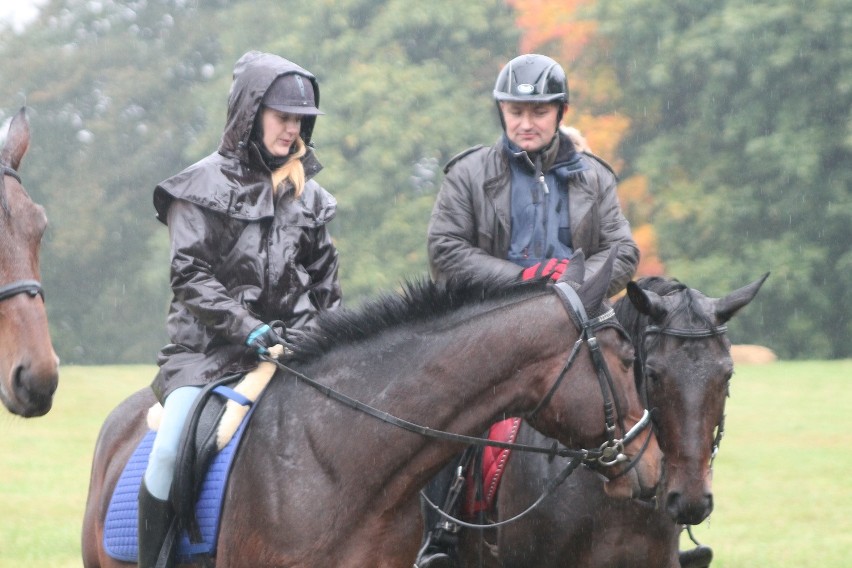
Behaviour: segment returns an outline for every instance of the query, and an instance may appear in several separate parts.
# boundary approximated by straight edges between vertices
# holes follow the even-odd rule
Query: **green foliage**
[[[852,84],[847,70],[852,66],[852,21],[846,1],[721,3],[708,0],[675,3],[652,0],[601,1],[599,15],[603,30],[613,44],[612,60],[618,70],[624,93],[623,108],[633,119],[634,129],[623,150],[634,168],[648,175],[657,210],[652,220],[660,238],[660,254],[670,273],[694,287],[720,294],[751,281],[767,270],[773,273],[755,301],[736,322],[739,340],[767,344],[786,357],[847,357],[852,355],[849,314],[852,296],[846,283],[852,254],[852,170],[848,167],[852,154]]]
[[[6,31],[0,41],[0,121],[26,103],[33,123],[33,143],[21,169],[27,189],[47,210],[50,222],[41,257],[54,344],[64,362],[151,362],[165,339],[164,322],[169,295],[166,229],[152,218],[151,193],[156,183],[216,149],[221,135],[233,62],[249,48],[275,52],[298,62],[319,76],[325,115],[319,118],[313,140],[325,169],[317,179],[339,199],[339,213],[331,228],[341,253],[341,279],[347,304],[426,272],[425,231],[444,162],[467,146],[493,141],[500,131],[489,95],[496,72],[515,53],[518,37],[511,12],[501,0],[478,2],[383,0],[327,0],[305,3],[293,0],[129,1],[49,0],[38,19],[19,35]],[[852,291],[842,278],[852,272],[851,133],[852,81],[852,19],[843,0],[737,3],[709,1],[599,0],[597,11],[608,48],[582,57],[615,67],[623,98],[606,103],[629,115],[633,127],[621,150],[629,171],[648,175],[660,255],[671,275],[712,295],[721,295],[770,271],[773,275],[731,331],[736,341],[764,343],[785,357],[850,357]]]
[[[331,228],[341,251],[341,279],[347,304],[426,271],[425,232],[443,164],[451,155],[475,143],[489,143],[499,132],[489,93],[499,66],[513,54],[518,39],[511,14],[501,0],[463,4],[447,0],[412,4],[403,0],[356,0],[301,2],[295,0],[127,1],[49,0],[39,17],[20,35],[0,35],[0,76],[12,79],[0,83],[0,121],[26,103],[33,123],[33,143],[21,169],[25,184],[35,200],[45,205],[50,222],[42,253],[42,277],[48,291],[48,307],[55,347],[65,363],[152,362],[165,340],[164,323],[168,301],[168,246],[165,228],[154,220],[151,196],[155,184],[216,149],[223,127],[233,62],[248,49],[276,52],[306,67],[320,78],[322,108],[327,114],[319,119],[313,139],[325,168],[317,180],[339,199],[339,214]]]

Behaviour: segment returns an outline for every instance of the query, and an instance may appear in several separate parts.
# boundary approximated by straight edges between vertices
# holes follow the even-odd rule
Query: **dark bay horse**
[[[603,387],[589,351],[582,343],[573,364],[568,367],[560,388],[553,389],[580,334],[571,307],[545,282],[454,288],[424,282],[408,285],[403,294],[382,295],[357,311],[341,310],[322,314],[314,331],[301,339],[288,365],[300,374],[381,411],[433,430],[479,436],[496,418],[530,411],[552,391],[552,396],[536,415],[533,425],[570,447],[597,448],[606,441]],[[216,556],[217,565],[230,567],[411,567],[421,542],[419,491],[434,474],[467,444],[431,438],[387,423],[324,395],[289,370],[279,370],[263,395],[239,449],[225,501]],[[125,461],[145,432],[143,416],[154,399],[145,389],[125,401],[107,418],[96,446],[83,529],[83,564],[88,567],[124,566],[103,552],[103,523],[110,496]],[[595,334],[612,381],[611,395],[620,411],[619,436],[639,422],[644,412],[633,377],[633,346],[613,317],[599,325]],[[624,496],[651,489],[659,480],[661,454],[649,428],[624,449],[635,465],[627,482],[612,488]],[[608,313],[605,297],[612,260],[576,292],[592,319]],[[581,282],[583,264],[580,258],[562,277]],[[625,463],[603,472],[611,477],[624,470]],[[646,452],[639,450],[650,439]]]
[[[639,390],[647,397],[664,455],[664,476],[655,502],[610,499],[602,490],[599,475],[584,469],[577,471],[555,493],[528,517],[484,534],[468,530],[462,548],[468,564],[505,567],[638,568],[679,568],[678,541],[683,526],[701,523],[712,511],[711,463],[723,429],[724,406],[733,369],[725,323],[752,300],[768,275],[719,299],[711,298],[674,280],[651,278],[629,283],[627,295],[615,304],[616,314],[632,338],[637,354],[635,371]],[[497,511],[492,520],[511,518],[538,496],[543,482],[562,466],[559,461],[516,452],[509,459],[497,498]],[[518,442],[533,444],[547,444],[547,438],[526,426],[519,433]]]
[[[51,342],[39,271],[39,256],[41,240],[47,226],[47,219],[43,208],[32,201],[22,185],[18,169],[30,143],[30,131],[26,111],[23,107],[11,120],[6,141],[0,153],[0,400],[11,413],[26,417],[42,416],[50,410],[58,381],[58,360]]]

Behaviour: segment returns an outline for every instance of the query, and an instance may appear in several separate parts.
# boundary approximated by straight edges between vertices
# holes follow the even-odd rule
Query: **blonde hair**
[[[301,159],[306,153],[307,149],[305,144],[300,136],[295,140],[296,152],[292,153],[286,163],[272,173],[273,192],[277,192],[278,187],[281,182],[289,180],[294,188],[294,196],[298,198],[302,194],[305,184],[305,171]]]

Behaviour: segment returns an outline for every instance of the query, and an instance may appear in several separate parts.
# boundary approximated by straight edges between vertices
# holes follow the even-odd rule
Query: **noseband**
[[[14,178],[20,183],[22,183],[20,176],[17,171],[12,168],[5,165],[0,165],[0,169],[1,169],[4,175],[8,175]]]
[[[18,294],[25,293],[33,297],[37,295],[41,296],[44,300],[44,293],[40,282],[33,280],[19,280],[0,287],[0,301],[8,299]]]
[[[41,283],[35,280],[18,280],[2,286],[0,286],[0,302],[8,299],[18,294],[25,293],[33,297],[39,294],[44,300],[44,292]],[[0,169],[3,174],[14,178],[20,183],[21,179],[18,173],[13,169],[5,165],[0,165]]]

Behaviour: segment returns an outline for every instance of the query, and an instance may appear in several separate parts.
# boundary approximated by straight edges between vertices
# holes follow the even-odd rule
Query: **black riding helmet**
[[[505,65],[498,75],[493,92],[502,126],[505,130],[505,125],[500,107],[500,102],[543,103],[560,103],[559,122],[562,117],[562,110],[569,101],[569,92],[566,74],[561,66],[552,58],[538,54],[525,54],[515,58]]]
[[[319,101],[319,91],[318,86],[313,78],[296,73],[290,73],[278,76],[266,92],[261,102],[262,106],[283,112],[302,116],[300,135],[305,142],[309,144],[317,116],[325,114],[318,109]]]
[[[261,109],[265,107],[289,114],[301,116],[300,131],[300,136],[306,144],[310,144],[311,137],[317,116],[325,114],[318,109],[319,95],[318,86],[311,77],[297,73],[287,73],[276,78],[267,90],[261,101]],[[270,153],[263,143],[263,129],[260,111],[256,115],[251,137],[255,142],[266,165],[273,171],[288,161],[289,156],[275,156]],[[290,156],[298,150],[295,144],[290,147]]]

